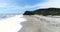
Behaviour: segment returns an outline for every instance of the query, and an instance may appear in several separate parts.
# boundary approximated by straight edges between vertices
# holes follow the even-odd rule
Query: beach
[[[37,15],[14,15],[14,16],[6,18],[4,18],[0,19],[0,32],[60,32],[60,17],[59,19],[60,16],[49,16]]]
[[[23,26],[21,30],[18,32],[60,32],[60,17],[59,19],[60,15],[59,17],[57,16],[48,16],[36,15],[24,15],[24,19],[25,17],[27,21],[22,23],[22,27]],[[26,24],[23,24],[24,23]]]

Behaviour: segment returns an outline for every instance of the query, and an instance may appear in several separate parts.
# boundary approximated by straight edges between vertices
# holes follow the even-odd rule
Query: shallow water
[[[22,25],[20,23],[24,21],[25,21],[25,19],[21,17],[23,17],[23,15],[9,15],[11,16],[7,15],[8,16],[4,15],[2,16],[0,16],[0,32],[18,32],[22,27]]]

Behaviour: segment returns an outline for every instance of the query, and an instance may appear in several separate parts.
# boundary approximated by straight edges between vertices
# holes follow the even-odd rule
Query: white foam
[[[16,15],[16,16],[9,18],[3,19],[5,20],[0,20],[0,32],[17,32],[23,27],[19,24],[22,22],[26,20],[24,18],[20,18],[24,16],[22,15]]]

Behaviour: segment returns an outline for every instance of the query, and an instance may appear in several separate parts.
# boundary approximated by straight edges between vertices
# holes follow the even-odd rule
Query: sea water
[[[18,32],[22,27],[22,25],[20,23],[26,20],[23,18],[23,15],[13,14],[0,14],[0,32]]]

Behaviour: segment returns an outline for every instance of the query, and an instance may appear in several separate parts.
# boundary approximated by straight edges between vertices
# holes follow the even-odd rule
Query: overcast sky
[[[0,0],[0,13],[22,13],[26,10],[33,10],[41,8],[47,8],[51,7],[60,8],[60,0]]]

